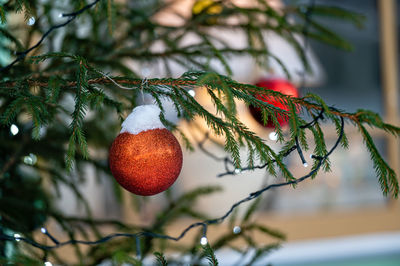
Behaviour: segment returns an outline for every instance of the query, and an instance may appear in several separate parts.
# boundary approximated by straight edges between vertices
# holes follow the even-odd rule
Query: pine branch
[[[159,252],[155,252],[154,255],[156,256],[157,262],[159,266],[167,266],[168,264],[168,263],[163,254]]]
[[[75,81],[63,80],[63,88],[77,88],[75,111],[72,116],[71,135],[67,161],[69,168],[75,153],[75,144],[79,144],[84,156],[86,155],[87,144],[81,128],[82,121],[86,108],[86,98],[99,96],[87,96],[88,88],[95,86],[109,85],[128,86],[133,89],[143,90],[151,93],[162,108],[159,97],[169,97],[174,101],[178,109],[181,107],[185,116],[190,119],[196,115],[204,118],[210,128],[217,134],[225,136],[225,150],[231,154],[235,168],[241,169],[241,159],[239,155],[239,144],[246,144],[250,152],[247,161],[254,165],[253,156],[259,156],[261,162],[265,162],[268,170],[271,174],[275,175],[276,171],[270,162],[275,162],[277,167],[288,180],[294,179],[292,175],[287,169],[280,156],[275,152],[236,118],[234,108],[229,106],[235,104],[233,98],[244,101],[267,111],[269,116],[285,116],[290,118],[291,132],[291,139],[295,142],[298,153],[302,157],[300,145],[307,150],[308,146],[303,127],[304,123],[297,113],[298,107],[307,108],[308,112],[324,111],[327,117],[338,125],[338,117],[345,118],[355,124],[364,123],[384,130],[392,134],[398,135],[400,131],[397,127],[383,123],[377,114],[361,110],[355,113],[347,113],[327,106],[318,96],[310,94],[303,98],[292,98],[275,91],[267,91],[252,85],[238,83],[227,77],[212,73],[194,72],[185,73],[182,77],[175,79],[168,78],[160,79],[146,79],[146,88],[142,88],[143,80],[137,79],[112,77],[86,78],[86,72],[95,70],[79,57],[70,57],[79,62],[79,72],[82,77]],[[215,105],[217,116],[206,110],[192,98],[186,89],[204,85]],[[265,93],[290,107],[289,112],[275,107],[254,97],[261,92]],[[320,149],[315,155],[322,154],[324,141],[322,132],[316,125],[317,131],[313,132],[317,144]],[[49,80],[37,80],[28,78],[23,82],[32,86],[49,87]],[[0,88],[6,89],[17,84],[13,81],[0,82]],[[219,98],[227,95],[230,103],[227,109]],[[329,161],[324,161],[324,169],[329,170]],[[347,143],[345,135],[342,142],[345,148]],[[289,145],[281,152],[286,153],[284,150],[290,150],[292,145]],[[37,60],[42,60],[46,57],[37,57]],[[222,113],[224,117],[218,116],[218,111]],[[277,133],[281,130],[277,124]],[[7,110],[14,110],[11,105]],[[99,94],[92,89],[91,93]],[[392,185],[398,186],[393,180]],[[56,55],[63,57],[67,55]],[[110,98],[109,102],[114,103]],[[303,156],[302,161],[306,162]],[[215,90],[220,96],[216,95]]]
[[[83,157],[86,158],[88,157],[88,149],[86,139],[82,130],[83,120],[85,116],[87,108],[87,100],[88,96],[87,93],[87,89],[88,85],[86,80],[87,70],[85,67],[83,62],[81,62],[78,69],[77,74],[77,81],[75,101],[75,107],[74,111],[71,116],[72,117],[72,121],[70,125],[71,133],[68,148],[66,160],[66,168],[70,170],[73,165],[75,154],[76,144],[78,144],[82,152]]]
[[[28,49],[24,51],[20,52],[17,53],[17,58],[9,64],[4,67],[0,68],[0,73],[5,71],[9,69],[15,64],[20,61],[21,61],[33,50],[40,46],[41,44],[51,32],[59,28],[65,27],[67,25],[74,20],[77,16],[98,3],[101,0],[96,0],[93,2],[85,6],[79,10],[75,12],[66,14],[62,14],[62,17],[68,17],[68,19],[66,22],[55,25],[49,28],[43,35],[37,43]],[[28,9],[28,13],[25,14],[29,16],[29,9],[30,11],[29,5],[25,4],[24,6],[27,11]],[[21,8],[22,10],[22,6],[21,4]]]
[[[206,244],[208,245],[203,246],[203,256],[208,260],[208,264],[212,266],[219,266],[218,261],[215,255],[213,250],[210,245]]]
[[[397,199],[399,192],[399,186],[397,178],[395,173],[393,169],[391,169],[384,159],[383,159],[375,145],[371,137],[368,132],[363,125],[359,123],[359,129],[364,139],[364,142],[370,154],[371,159],[373,163],[375,171],[378,177],[384,195],[390,194]]]

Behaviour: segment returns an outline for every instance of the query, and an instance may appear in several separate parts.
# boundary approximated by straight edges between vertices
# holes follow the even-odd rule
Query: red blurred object
[[[265,78],[256,83],[256,86],[265,88],[267,90],[271,90],[280,92],[280,93],[294,97],[299,97],[299,92],[297,88],[287,80],[278,78]],[[267,124],[264,124],[263,122],[261,110],[259,107],[255,107],[250,105],[249,108],[252,115],[257,122],[266,127],[271,128],[275,128],[275,127],[271,119],[268,119]],[[285,110],[289,110],[289,107],[283,104],[276,99],[272,96],[269,96],[260,94],[255,96],[260,100],[279,108]],[[277,114],[277,119],[280,125],[284,126],[288,124],[288,117]]]

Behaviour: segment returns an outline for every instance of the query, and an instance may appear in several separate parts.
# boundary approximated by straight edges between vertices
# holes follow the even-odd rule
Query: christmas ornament
[[[154,105],[143,105],[135,108],[122,124],[122,130],[112,144],[109,155],[109,161],[111,172],[118,183],[127,190],[137,195],[148,196],[162,192],[171,186],[175,181],[180,173],[182,166],[182,151],[179,143],[172,133],[165,128],[159,119],[160,109]]]
[[[267,90],[271,90],[280,92],[280,93],[294,97],[299,97],[299,93],[296,87],[285,79],[275,78],[269,78],[265,79],[261,79],[255,86],[266,88]],[[259,107],[255,107],[250,105],[249,108],[250,112],[257,122],[266,127],[271,128],[276,128],[270,118],[265,125],[263,122],[261,110]],[[272,96],[269,96],[260,94],[256,96],[259,100],[267,103],[284,110],[289,110],[289,107],[284,104],[280,102]],[[278,114],[276,116],[280,126],[284,126],[288,124],[288,117]]]

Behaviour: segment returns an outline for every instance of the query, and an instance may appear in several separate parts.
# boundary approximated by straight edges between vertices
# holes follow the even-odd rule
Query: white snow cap
[[[139,134],[140,132],[160,128],[165,128],[163,124],[162,124],[160,120],[159,115],[161,111],[158,106],[154,105],[143,105],[141,106],[135,107],[122,124],[122,128],[120,132],[121,133],[127,132],[131,134]]]

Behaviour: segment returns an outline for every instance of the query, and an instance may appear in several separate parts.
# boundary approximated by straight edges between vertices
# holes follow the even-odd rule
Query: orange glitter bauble
[[[174,183],[181,171],[183,158],[180,144],[172,133],[166,129],[153,129],[151,130],[143,131],[137,134],[131,134],[126,132],[119,134],[113,143],[110,150],[109,159],[110,168],[113,175],[118,183],[127,190],[137,195],[148,196],[159,193],[167,189]]]

